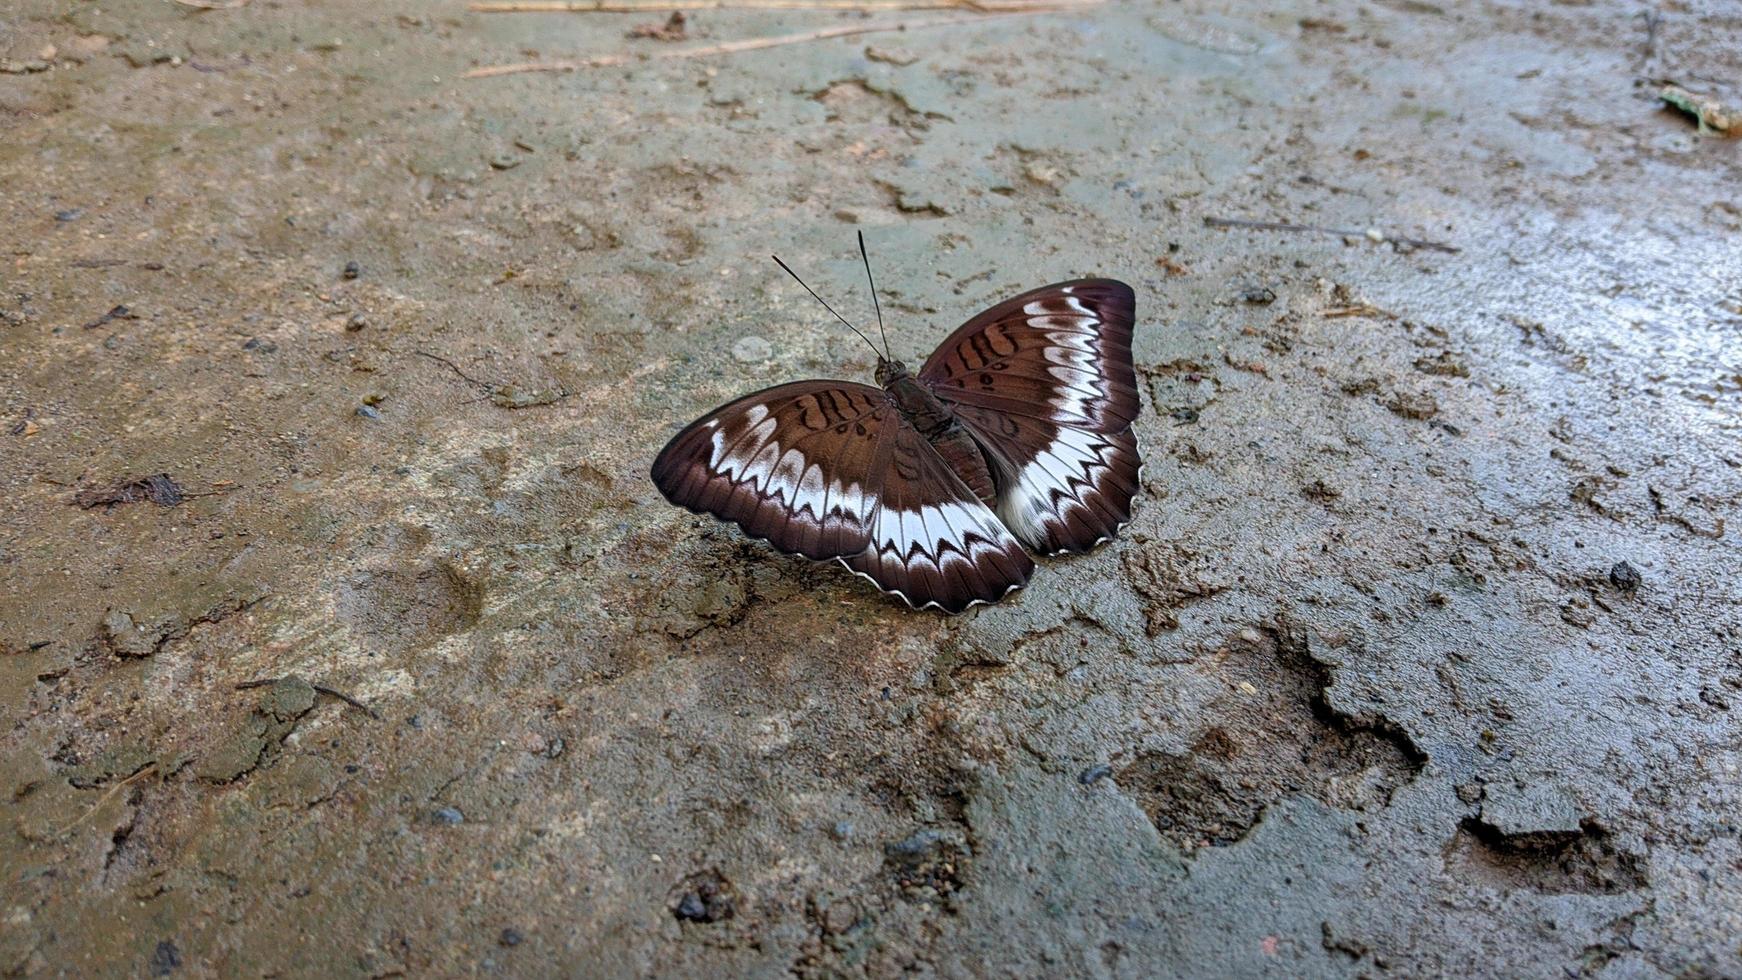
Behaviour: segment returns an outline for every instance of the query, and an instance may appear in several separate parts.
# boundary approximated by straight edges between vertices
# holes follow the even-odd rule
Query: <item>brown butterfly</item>
[[[948,337],[916,373],[879,351],[874,387],[849,381],[811,380],[775,386],[735,400],[693,422],[668,443],[653,463],[650,477],[671,503],[730,522],[783,552],[836,561],[915,607],[955,612],[999,600],[1024,584],[1036,567],[1023,547],[1048,556],[1087,551],[1114,536],[1129,519],[1142,465],[1132,426],[1140,410],[1131,351],[1135,297],[1129,285],[1110,279],[1080,279],[1034,289],[980,312]]]

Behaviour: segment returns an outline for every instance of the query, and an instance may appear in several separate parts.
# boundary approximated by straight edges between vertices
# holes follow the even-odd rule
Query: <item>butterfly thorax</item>
[[[995,501],[995,483],[984,454],[947,406],[913,376],[902,362],[880,359],[875,374],[876,380],[893,398],[899,411],[939,454],[969,489],[990,506]]]

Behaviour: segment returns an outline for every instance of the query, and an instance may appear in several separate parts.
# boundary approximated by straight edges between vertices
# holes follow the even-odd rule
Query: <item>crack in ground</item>
[[[1188,853],[1198,848],[1226,846],[1243,840],[1273,804],[1293,795],[1307,794],[1332,807],[1359,812],[1379,811],[1421,772],[1428,758],[1404,731],[1383,717],[1351,716],[1331,706],[1324,695],[1333,682],[1331,669],[1311,655],[1305,632],[1279,617],[1274,623],[1239,631],[1218,651],[1211,665],[1228,689],[1207,705],[1210,721],[1185,753],[1148,752],[1115,774],[1116,783],[1134,796],[1157,830]]]

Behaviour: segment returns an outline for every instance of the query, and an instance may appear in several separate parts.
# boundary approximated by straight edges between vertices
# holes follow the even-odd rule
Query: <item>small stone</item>
[[[1078,782],[1085,786],[1090,786],[1103,779],[1111,776],[1113,772],[1111,766],[1104,764],[1099,764],[1082,770],[1078,775]]]
[[[54,221],[65,223],[76,221],[83,213],[82,209],[74,208],[58,211],[54,215]]]
[[[511,948],[520,945],[524,940],[523,934],[513,927],[503,928],[500,934],[498,941],[500,946]]]
[[[1610,583],[1616,588],[1621,591],[1630,593],[1636,591],[1642,583],[1642,578],[1639,573],[1629,562],[1622,560],[1613,565],[1608,574]]]
[[[681,920],[698,922],[707,920],[707,910],[703,899],[694,891],[683,896],[676,910],[676,916]]]
[[[441,825],[458,825],[464,823],[464,816],[458,809],[451,807],[443,807],[434,811],[431,816],[432,821]]]
[[[886,844],[884,849],[886,857],[906,864],[919,864],[937,852],[942,841],[942,836],[938,831],[928,829],[919,831],[900,841]]]
[[[868,60],[904,67],[912,64],[919,60],[918,55],[903,48],[870,46],[865,49],[865,55]]]
[[[149,962],[149,972],[152,977],[161,977],[168,976],[176,971],[182,964],[181,953],[172,940],[164,940],[157,943]]]
[[[361,417],[372,420],[379,420],[381,417],[379,411],[372,406],[367,404],[357,406],[355,414]]]
[[[347,331],[356,332],[364,329],[368,324],[368,319],[363,313],[355,313],[348,320],[346,326]]]
[[[1269,305],[1277,299],[1275,292],[1267,287],[1259,285],[1246,286],[1241,295],[1243,302],[1256,305]]]
[[[342,274],[343,278],[349,280],[353,280],[359,278],[361,271],[360,263],[354,260],[346,261]]]
[[[831,836],[838,841],[844,841],[850,838],[853,834],[855,829],[853,824],[849,821],[837,821],[830,830]]]
[[[848,901],[837,901],[829,905],[822,915],[822,925],[828,933],[838,935],[846,932],[858,922],[859,916],[854,906]]]
[[[733,357],[740,362],[748,364],[759,363],[767,360],[771,357],[773,352],[771,344],[764,338],[752,335],[742,338],[733,345],[732,350]]]

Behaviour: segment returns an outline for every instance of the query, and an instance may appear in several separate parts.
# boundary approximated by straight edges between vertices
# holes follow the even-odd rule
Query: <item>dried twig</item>
[[[488,13],[590,13],[595,12],[614,13],[660,11],[735,9],[833,10],[868,12],[953,9],[987,12],[1025,11],[1095,5],[1104,0],[880,0],[721,0],[569,0],[480,0],[469,5],[470,11]]]
[[[97,811],[120,790],[146,774],[155,770],[158,764],[155,759],[148,762],[139,769],[116,783],[106,791],[84,811],[81,815],[59,830],[57,836],[62,835],[72,830]]]
[[[1460,253],[1460,248],[1444,243],[1386,235],[1373,230],[1353,230],[1316,226],[1211,217],[1207,217],[1202,220],[1207,227],[1236,228],[1290,232],[1301,232],[1353,237],[1366,237],[1378,242],[1389,242],[1410,247],[1453,253]]]
[[[462,77],[477,78],[534,72],[569,72],[588,68],[609,67],[641,60],[687,59],[734,53],[863,34],[913,30],[986,21],[991,19],[1054,12],[1065,8],[1054,4],[1046,7],[957,17],[840,26],[795,34],[745,39],[706,46],[644,54],[616,54],[597,56],[592,58],[489,66],[468,71]]]
[[[83,329],[93,329],[104,325],[116,319],[131,320],[137,320],[141,317],[125,305],[117,305],[93,321],[83,325]]]
[[[1328,308],[1320,312],[1321,318],[1328,319],[1355,317],[1386,319],[1396,319],[1397,315],[1378,307],[1366,303],[1356,305]]]
[[[489,401],[499,407],[509,409],[517,409],[549,405],[565,400],[576,393],[565,389],[553,391],[545,390],[527,390],[514,383],[491,383],[468,375],[449,359],[423,351],[413,351],[419,355],[445,365],[463,380],[477,387],[481,393],[481,397],[473,401]]]
[[[315,692],[336,698],[365,713],[375,720],[380,720],[380,714],[368,705],[345,693],[318,683],[311,683],[310,686]],[[238,683],[233,687],[238,691],[270,686],[286,678],[263,678]]]
[[[412,352],[418,355],[445,365],[463,380],[477,387],[483,392],[488,393],[499,386],[483,381],[467,374],[452,361],[442,356],[419,350]]]

